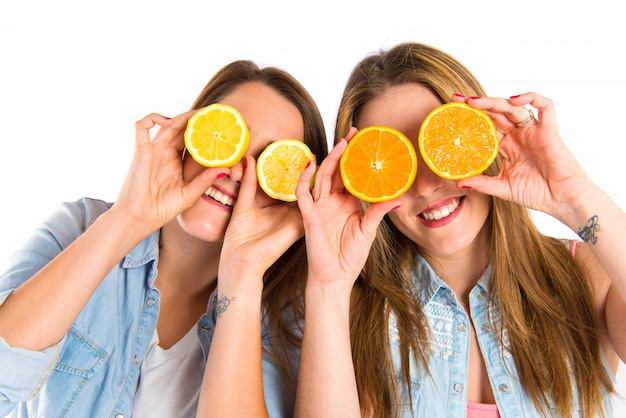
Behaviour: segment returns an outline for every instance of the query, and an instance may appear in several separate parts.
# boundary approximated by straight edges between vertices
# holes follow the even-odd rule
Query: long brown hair
[[[543,235],[537,230],[527,209],[516,204],[493,197],[489,221],[491,232],[489,254],[492,270],[489,304],[498,304],[501,312],[502,329],[508,333],[511,351],[524,389],[538,410],[547,415],[552,404],[562,416],[571,416],[574,408],[574,392],[578,393],[581,411],[586,418],[602,412],[602,395],[613,390],[612,380],[604,364],[601,352],[599,322],[594,310],[590,289],[583,273],[563,242]],[[412,276],[418,251],[417,246],[394,227],[389,218],[385,217],[363,272],[357,281],[352,294],[351,315],[352,350],[362,411],[369,416],[386,417],[399,400],[387,329],[390,315],[395,316],[400,339],[402,383],[407,389],[410,381],[410,355],[414,356],[419,365],[426,367],[426,349],[429,339],[429,330],[421,307],[411,297],[407,289],[414,287]],[[365,58],[354,68],[345,88],[337,117],[335,140],[345,135],[349,128],[356,125],[363,106],[391,86],[409,83],[418,83],[430,89],[445,104],[455,92],[468,96],[486,96],[484,89],[467,69],[448,54],[423,44],[405,43]],[[498,158],[487,171],[486,175],[497,175],[502,165]]]
[[[307,268],[305,243],[303,238],[292,245],[264,274],[263,306],[266,317],[266,332],[279,338],[270,338],[271,348],[263,350],[275,360],[285,376],[295,384],[295,367],[288,353],[294,347],[299,347],[301,340],[299,327],[304,316],[303,305],[303,284],[306,278]],[[298,108],[303,118],[304,126],[304,135],[303,142],[307,144],[318,161],[322,161],[328,153],[328,143],[322,118],[318,108],[309,92],[292,76],[284,70],[274,67],[261,67],[249,60],[239,60],[226,65],[211,78],[193,105],[194,110],[219,101],[241,84],[249,82],[260,82],[272,88]]]

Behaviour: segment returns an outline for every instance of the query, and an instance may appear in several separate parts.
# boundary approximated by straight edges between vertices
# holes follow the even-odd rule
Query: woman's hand
[[[271,199],[259,189],[256,174],[256,163],[253,157],[246,156],[244,166],[246,166],[238,196],[226,233],[220,259],[220,270],[218,274],[221,289],[226,277],[234,279],[254,272],[260,279],[267,269],[294,243],[303,236],[304,231],[300,212],[296,204],[283,202]]]
[[[316,168],[309,165],[302,174],[296,190],[297,201],[303,216],[308,258],[309,282],[324,285],[339,283],[351,289],[365,263],[379,224],[387,212],[398,205],[398,200],[371,204],[362,216],[361,202],[345,190],[339,170],[339,161],[348,141],[357,131],[353,127],[347,135],[348,140],[342,139],[337,143],[316,172],[314,188],[309,192],[310,180]]]
[[[113,209],[123,211],[124,215],[138,220],[137,225],[144,225],[146,235],[158,229],[190,206],[199,198],[222,168],[207,169],[187,183],[183,178],[182,158],[184,147],[183,135],[189,118],[195,111],[189,111],[172,119],[153,113],[138,121],[135,125],[136,134],[135,151],[131,166]],[[159,125],[157,133],[151,138],[151,129]]]
[[[567,148],[559,135],[552,101],[535,93],[528,93],[506,99],[452,97],[456,101],[465,101],[473,107],[484,110],[493,120],[498,130],[502,134],[499,153],[502,159],[502,170],[496,177],[479,176],[459,181],[458,187],[470,187],[478,191],[512,201],[529,208],[547,213],[560,219],[567,218],[572,209],[589,190],[594,186],[573,155]],[[528,104],[537,110],[537,118],[529,118]],[[528,120],[526,124],[521,123]]]
[[[309,191],[310,180],[315,168],[309,165],[301,175],[296,192],[297,200],[303,216],[308,262],[308,276],[305,294],[305,321],[301,352],[296,399],[296,416],[354,417],[361,416],[358,393],[351,352],[350,329],[350,293],[366,261],[379,224],[386,213],[398,205],[397,201],[393,201],[371,204],[363,215],[360,201],[345,190],[339,169],[340,159],[348,140],[342,139],[337,143],[318,169],[313,190]],[[346,137],[351,139],[356,131],[353,127]]]

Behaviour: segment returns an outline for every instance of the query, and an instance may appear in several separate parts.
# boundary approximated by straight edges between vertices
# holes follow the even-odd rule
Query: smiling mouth
[[[440,207],[436,209],[422,212],[418,215],[424,219],[429,221],[433,221],[442,219],[450,215],[457,209],[460,204],[462,198],[457,198],[447,205]]]
[[[231,197],[224,194],[218,190],[212,187],[208,187],[210,188],[204,194],[209,197],[215,201],[225,206],[232,208],[234,204],[235,199]]]

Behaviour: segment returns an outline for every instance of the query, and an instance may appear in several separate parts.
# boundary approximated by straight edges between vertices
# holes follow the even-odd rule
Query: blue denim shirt
[[[149,343],[155,331],[159,310],[160,294],[153,284],[157,273],[159,232],[155,232],[139,244],[114,268],[107,274],[65,336],[58,344],[38,352],[9,346],[0,336],[0,416],[22,417],[130,417],[141,365]],[[22,250],[14,254],[9,270],[0,277],[0,305],[4,302],[11,292],[32,276],[85,231],[112,204],[92,199],[82,199],[78,202],[66,203],[35,231]],[[294,386],[284,379],[273,361],[264,354],[263,367],[266,401],[271,417],[292,416],[295,396]],[[214,313],[215,295],[210,298],[207,311],[198,322],[198,335],[206,360],[216,320]],[[263,344],[267,345],[271,336],[263,334]],[[33,309],[37,309],[37,303],[33,300]],[[204,368],[204,363],[197,366]]]
[[[405,392],[404,405],[400,406],[401,415],[428,418],[435,417],[464,418],[466,413],[470,335],[470,319],[452,291],[436,274],[424,258],[420,256],[414,278],[416,286],[416,299],[421,305],[429,321],[432,335],[432,343],[427,357],[430,374],[412,363],[411,368],[411,385],[413,404],[413,415]],[[490,314],[496,328],[500,326],[500,312],[498,307],[488,308],[488,288],[491,272],[489,267],[470,294],[470,312],[498,408],[502,418],[524,417],[543,417],[522,388],[512,356],[508,349],[506,329],[503,335],[503,346],[499,343],[489,320]],[[394,360],[398,377],[400,376],[399,337],[393,316],[389,326]],[[611,397],[604,396],[605,417],[612,417]],[[551,416],[559,416],[553,410]],[[574,416],[580,417],[578,410]]]

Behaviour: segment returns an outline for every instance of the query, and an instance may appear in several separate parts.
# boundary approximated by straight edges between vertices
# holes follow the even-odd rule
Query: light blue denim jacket
[[[404,392],[404,404],[400,408],[402,416],[430,418],[435,417],[464,418],[466,414],[470,333],[470,320],[453,292],[436,274],[424,258],[420,256],[414,279],[417,291],[415,297],[422,307],[429,321],[433,340],[428,358],[430,374],[412,363],[411,372],[411,385],[413,404],[413,415],[410,407],[407,394]],[[470,310],[480,348],[482,352],[494,395],[502,418],[525,418],[542,416],[522,388],[511,353],[507,349],[507,335],[504,331],[504,348],[497,340],[489,320],[490,313],[496,328],[500,326],[500,312],[496,306],[488,313],[488,285],[492,270],[488,268],[470,294]],[[400,376],[399,338],[393,316],[389,325],[393,354],[397,375]],[[605,417],[612,417],[611,397],[604,396]],[[558,416],[554,410],[551,416]],[[581,416],[577,410],[575,417]]]
[[[64,338],[57,344],[39,352],[9,346],[0,336],[0,417],[97,417],[130,417],[141,364],[156,326],[159,309],[160,294],[153,284],[157,273],[159,232],[155,232],[135,247],[103,280]],[[32,276],[85,231],[112,204],[92,199],[82,199],[77,202],[63,204],[49,219],[36,229],[21,251],[14,254],[9,270],[0,277],[0,305],[4,302],[11,292]],[[263,368],[266,401],[271,417],[292,416],[295,388],[284,379],[273,361],[264,355]],[[206,359],[214,329],[214,294],[209,300],[207,312],[198,323],[198,336]],[[266,346],[271,336],[263,334],[263,342]],[[37,301],[33,301],[32,309],[37,309]]]

